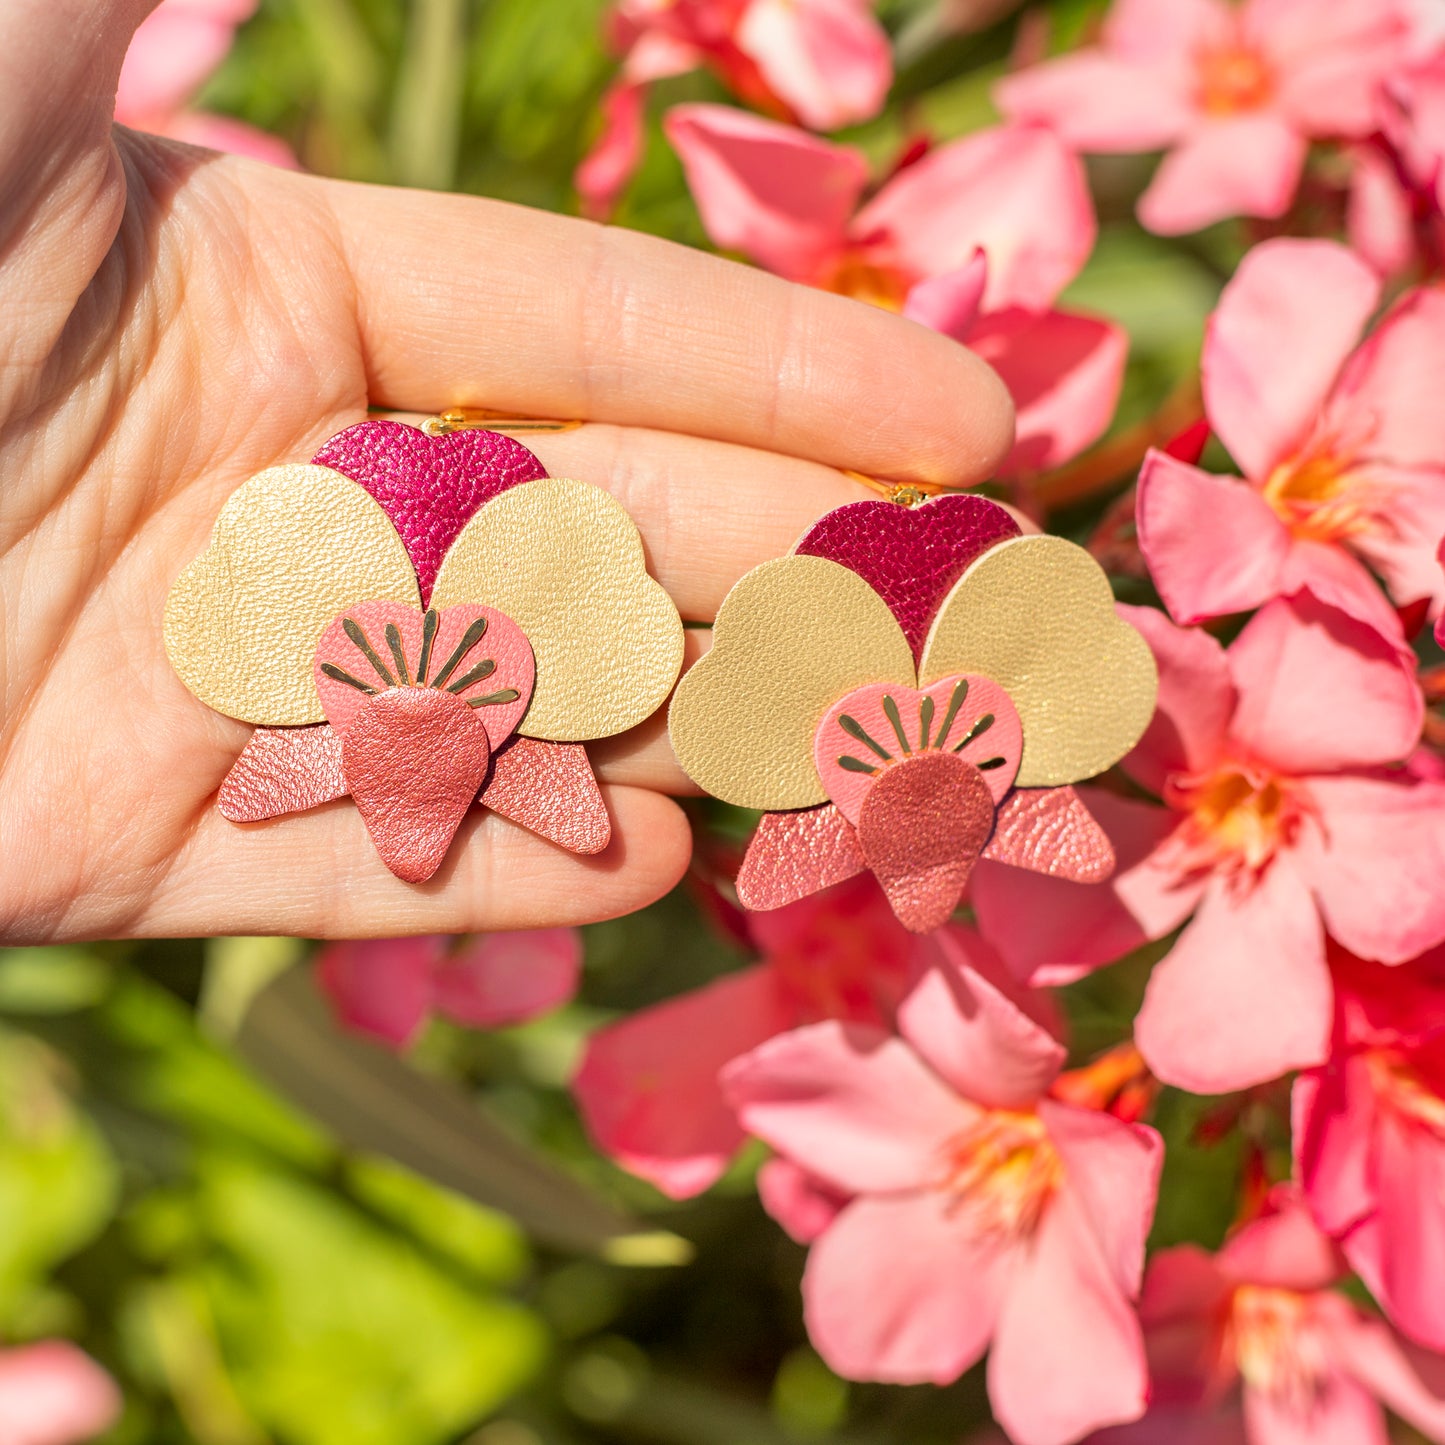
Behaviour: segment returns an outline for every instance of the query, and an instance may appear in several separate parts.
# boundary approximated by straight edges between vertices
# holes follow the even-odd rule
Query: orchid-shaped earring
[[[1108,580],[1089,554],[1061,537],[1023,536],[1007,510],[977,495],[925,497],[903,490],[911,505],[868,499],[829,512],[806,533],[789,556],[762,564],[739,580],[718,611],[712,649],[680,682],[668,718],[673,746],[686,773],[722,801],[765,812],[737,877],[738,898],[748,909],[774,909],[871,868],[904,925],[921,933],[943,925],[957,907],[979,857],[1082,882],[1102,882],[1115,868],[1112,847],[1070,785],[1108,769],[1139,740],[1154,711],[1158,673],[1144,638],[1116,615]]]
[[[418,429],[391,421],[367,421],[330,439],[310,464],[275,467],[246,481],[222,507],[207,550],[180,575],[166,601],[165,642],[173,666],[192,694],[221,713],[259,725],[220,789],[219,810],[234,822],[256,822],[352,795],[385,866],[409,883],[433,876],[474,799],[569,851],[590,855],[608,846],[611,825],[582,743],[633,728],[662,705],[680,670],[684,635],[675,605],[646,571],[642,542],[630,517],[606,492],[582,482],[548,478],[539,460],[515,439],[487,430]]]

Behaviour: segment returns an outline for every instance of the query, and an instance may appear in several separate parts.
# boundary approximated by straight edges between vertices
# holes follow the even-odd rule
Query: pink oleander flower
[[[1445,787],[1390,764],[1408,758],[1418,742],[1424,707],[1411,663],[1372,629],[1307,595],[1266,605],[1227,650],[1205,632],[1180,629],[1152,609],[1122,609],[1151,644],[1160,670],[1159,708],[1148,733],[1120,767],[1163,805],[1087,788],[1077,790],[1113,843],[1119,866],[1107,884],[1074,884],[980,862],[971,886],[979,926],[1019,976],[1037,982],[1077,976],[1189,924],[1154,972],[1136,1026],[1137,1043],[1155,1075],[1200,1094],[1235,1090],[1326,1061],[1332,1033],[1332,992],[1325,954],[1325,930],[1359,957],[1401,964],[1445,938]]]
[[[581,936],[574,928],[488,933],[459,941],[443,935],[333,943],[322,949],[316,961],[317,980],[343,1025],[401,1050],[414,1041],[433,1012],[470,1028],[497,1028],[523,1022],[569,1002],[576,994],[582,962]]]
[[[1401,638],[1400,622],[1368,569],[1372,567],[1401,606],[1427,600],[1433,616],[1445,596],[1436,550],[1445,527],[1445,408],[1440,407],[1435,380],[1445,363],[1445,293],[1430,288],[1408,292],[1361,344],[1360,334],[1381,300],[1379,278],[1351,252],[1331,242],[1280,240],[1259,246],[1245,258],[1211,319],[1202,362],[1208,418],[1244,474],[1244,480],[1210,474],[1160,453],[1151,453],[1140,477],[1137,510],[1140,544],[1162,598],[1174,619],[1186,623],[1246,610],[1304,589],[1393,638]]]
[[[1238,1231],[1216,1255],[1189,1244],[1160,1252],[1149,1265],[1140,1306],[1154,1389],[1154,1407],[1139,1425],[1093,1437],[1092,1445],[1387,1445],[1386,1406],[1434,1441],[1445,1441],[1445,1360],[1405,1344],[1384,1321],[1360,1308],[1336,1288],[1344,1273],[1340,1257],[1289,1187],[1271,1193],[1261,1216]]]
[[[881,110],[893,79],[889,38],[873,16],[870,0],[618,0],[612,17],[613,43],[624,55],[621,77],[604,98],[602,135],[577,171],[576,183],[588,212],[602,218],[610,212],[640,161],[643,143],[642,115],[649,83],[708,65],[743,102],[795,120],[813,130],[829,131],[871,119]]]
[[[727,1063],[772,1036],[801,1024],[832,1017],[886,1028],[911,980],[934,958],[935,944],[907,933],[872,877],[862,876],[776,911],[748,915],[747,924],[761,961],[692,992],[642,1010],[593,1033],[572,1088],[592,1136],[604,1152],[675,1199],[695,1195],[715,1183],[747,1136],[722,1096],[718,1074]],[[972,954],[983,947],[960,930],[949,930],[936,946]]]
[[[1161,234],[1183,234],[1236,215],[1275,218],[1285,215],[1295,195],[1312,139],[1361,138],[1375,130],[1378,87],[1407,54],[1410,33],[1403,7],[1392,0],[1256,0],[1115,0],[1100,45],[1025,70],[1003,80],[994,94],[1002,112],[1011,119],[1049,124],[1071,145],[1085,152],[1167,152],[1138,209],[1143,225]]]
[[[1123,331],[1108,321],[1054,308],[1061,291],[1079,274],[1095,243],[1096,222],[1082,166],[1049,131],[1025,127],[994,127],[935,149],[886,180],[867,200],[868,167],[862,153],[727,107],[685,104],[669,111],[665,130],[680,155],[709,236],[719,247],[740,252],[777,274],[896,310],[973,348],[1000,373],[1018,407],[1018,441],[1008,466],[1013,471],[1052,467],[1078,454],[1104,432],[1115,411],[1128,347]]]
[[[252,16],[259,0],[165,0],[140,24],[124,60],[116,100],[115,120],[133,128],[198,145],[294,168],[297,162],[289,147],[277,138],[237,120],[188,111],[186,105],[228,54],[237,28]]]
[[[0,1440],[6,1445],[79,1445],[109,1430],[119,1419],[122,1407],[121,1394],[108,1374],[77,1347],[62,1340],[50,1340],[0,1352]]]
[[[832,1196],[836,1212],[812,1243],[803,1283],[806,1324],[813,1343],[830,1366],[845,1377],[906,1383],[951,1382],[989,1350],[988,1387],[995,1416],[1018,1445],[1065,1445],[1094,1428],[1139,1417],[1148,1398],[1143,1346],[1134,1308],[1156,1193],[1163,1145],[1152,1129],[1047,1097],[1066,1052],[1051,1034],[973,969],[941,961],[920,978],[898,1008],[898,1036],[865,1024],[827,1021],[781,1034],[727,1067],[723,1083],[743,1125]]]
[[[1341,1242],[1345,1256],[1394,1323],[1408,1335],[1433,1349],[1445,1349],[1445,1305],[1440,1272],[1445,1256],[1445,1128],[1445,950],[1437,950],[1395,970],[1363,962],[1339,951],[1335,957],[1336,1021],[1332,1052],[1326,1065],[1301,1074],[1293,1089],[1295,1169],[1318,1224]]]

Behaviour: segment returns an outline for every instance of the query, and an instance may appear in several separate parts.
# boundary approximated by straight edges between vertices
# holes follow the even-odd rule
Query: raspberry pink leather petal
[[[398,877],[415,884],[427,880],[438,870],[464,817],[486,777],[491,754],[485,727],[463,700],[441,690],[400,686],[363,701],[342,740],[342,764],[346,782],[384,864]]]
[[[545,839],[576,854],[591,855],[605,851],[611,836],[610,819],[584,746],[580,744],[551,742],[516,736],[494,757],[491,774],[480,796],[481,803]]]
[[[950,753],[980,767],[995,804],[1002,801],[1011,788],[1021,762],[1024,741],[1019,716],[1006,692],[987,677],[954,675],[922,689],[876,684],[855,690],[828,709],[815,735],[815,766],[829,796],[850,822],[857,826],[865,796],[882,773],[900,761],[930,752]]]
[[[256,729],[219,789],[218,807],[223,816],[234,822],[256,822],[304,810],[344,797],[349,792],[342,772],[340,739],[328,723],[311,726]]]
[[[850,503],[826,514],[796,543],[795,554],[823,557],[844,565],[868,582],[888,605],[908,639],[917,661],[935,614],[970,563],[998,542],[1021,535],[1019,526],[1004,508],[984,497],[952,493],[908,508],[882,499]]]
[[[828,803],[811,809],[763,814],[735,881],[739,900],[746,909],[765,912],[788,905],[865,871],[867,866],[854,828],[833,803]]]
[[[866,860],[881,884],[897,917],[911,932],[926,933],[945,925],[958,905],[973,868],[994,827],[995,805],[982,772],[958,756],[947,752],[930,752],[905,760],[882,773],[865,798],[857,833]]]
[[[1097,883],[1105,881],[1114,873],[1116,859],[1112,843],[1071,786],[1046,789],[1018,789],[999,807],[994,833],[982,855],[987,859],[1074,882]]]
[[[509,488],[548,475],[538,458],[513,438],[483,430],[460,431],[432,438],[417,428],[389,420],[369,420],[352,427],[329,439],[313,460],[357,482],[381,505],[401,538],[416,570],[424,606],[429,600],[442,559],[467,522],[482,505]]]
[[[459,606],[440,610],[434,635],[427,646],[425,616],[420,610],[391,602],[372,602],[356,605],[334,619],[321,636],[313,666],[317,690],[331,726],[343,737],[369,694],[325,670],[328,665],[379,693],[391,686],[412,684],[455,691],[464,702],[512,690],[518,695],[514,699],[480,705],[476,710],[494,750],[511,734],[525,713],[536,681],[532,650],[523,632],[502,612],[482,606]],[[398,660],[388,633],[394,627],[402,658]],[[471,630],[483,619],[486,624],[478,636]]]

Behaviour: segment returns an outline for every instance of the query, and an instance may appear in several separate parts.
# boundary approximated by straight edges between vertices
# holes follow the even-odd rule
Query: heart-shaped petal
[[[482,505],[512,486],[547,476],[541,461],[522,444],[505,435],[480,429],[459,431],[433,437],[412,426],[388,420],[367,420],[330,438],[313,460],[352,479],[369,493],[384,510],[404,544],[417,573],[423,604],[428,602],[443,558],[468,521]]]
[[[365,699],[355,713],[342,742],[342,764],[346,782],[382,860],[396,876],[417,884],[431,877],[441,865],[462,820],[485,780],[490,760],[487,732],[474,710],[457,696],[435,688],[399,687]]]
[[[333,729],[344,737],[366,698],[394,686],[442,689],[476,709],[494,750],[507,739],[525,714],[534,685],[534,662],[528,639],[510,618],[490,607],[464,606],[426,612],[389,602],[362,603],[340,614],[323,633],[313,664],[317,689]]]
[[[820,518],[795,546],[795,554],[829,558],[861,576],[887,602],[917,657],[921,652],[930,625],[949,592],[971,562],[998,542],[1018,536],[1020,529],[1011,515],[997,503],[976,495],[956,494],[937,497],[910,508],[886,500],[865,500],[839,507]]]
[[[919,671],[924,685],[955,674],[982,674],[1004,687],[1022,719],[1024,747],[1017,783],[1022,787],[1062,785],[1097,775],[1122,758],[1139,741],[1153,714],[1159,681],[1153,654],[1141,635],[1117,614],[1109,580],[1090,554],[1062,537],[1038,535],[1002,542],[973,563],[954,587],[930,632]]]
[[[925,933],[945,925],[957,907],[974,866],[995,824],[995,804],[983,775],[974,765],[949,752],[930,752],[913,757],[886,770],[865,796],[857,832],[864,856],[887,895],[897,917],[912,932]]]
[[[818,772],[834,803],[851,823],[857,825],[865,796],[884,771],[900,762],[933,750],[957,755],[981,769],[995,804],[1001,802],[1012,786],[1022,757],[1023,741],[1020,719],[1007,694],[992,680],[975,676],[945,678],[923,690],[875,684],[854,691],[830,708],[815,736],[815,760]]]

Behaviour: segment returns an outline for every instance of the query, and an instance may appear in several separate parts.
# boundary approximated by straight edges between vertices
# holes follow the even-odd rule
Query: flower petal
[[[696,1195],[714,1183],[746,1136],[721,1091],[719,1074],[724,1065],[794,1022],[767,967],[752,967],[603,1027],[592,1035],[571,1088],[588,1129],[600,1150],[674,1199]]]
[[[1121,1288],[1073,1190],[1066,1183],[1051,1200],[1029,1250],[1022,1258],[1002,1308],[987,1368],[989,1398],[996,1418],[1016,1445],[1068,1445],[1093,1429],[1138,1419],[1147,1407],[1148,1383],[1143,1341],[1137,1317]]]
[[[1438,1356],[1410,1346],[1382,1321],[1365,1317],[1349,1307],[1346,1320],[1335,1328],[1339,1367],[1355,1379],[1366,1391],[1430,1439],[1445,1438],[1445,1362]]]
[[[1006,688],[1024,724],[1024,755],[1017,782],[1020,787],[1060,785],[1091,777],[1115,763],[1139,741],[1154,711],[1158,672],[1145,639],[1115,613],[1112,589],[1103,571],[1086,551],[1063,538],[1038,534],[1001,542],[969,566],[942,606],[925,646],[919,674],[923,686],[953,674],[980,673]]]
[[[1139,542],[1150,573],[1172,619],[1185,625],[1256,608],[1280,593],[1283,568],[1292,544],[1287,528],[1254,487],[1234,478],[1214,475],[1157,451],[1150,452],[1141,471],[1136,507]]]
[[[1324,1290],[1338,1281],[1344,1272],[1336,1246],[1317,1226],[1293,1186],[1282,1186],[1270,1191],[1264,1212],[1232,1236],[1218,1254],[1218,1264],[1223,1275],[1235,1284],[1250,1284],[1305,1293]]]
[[[765,1161],[758,1171],[757,1180],[759,1199],[766,1211],[797,1244],[811,1244],[831,1225],[848,1202],[848,1197],[834,1190],[785,1157],[776,1156]]]
[[[869,175],[864,157],[853,149],[832,145],[801,130],[757,117],[730,106],[698,104],[672,107],[663,126],[679,156],[709,236],[720,248],[739,251],[780,275],[799,281],[819,281],[843,248],[845,228]]]
[[[1161,796],[1170,773],[1201,774],[1211,770],[1225,752],[1229,723],[1238,699],[1225,652],[1216,639],[1202,629],[1177,627],[1154,608],[1121,606],[1119,610],[1149,643],[1159,670],[1159,694],[1156,714],[1140,743],[1122,762],[1123,769],[1144,788]]]
[[[1266,114],[1247,114],[1236,118],[1207,120],[1165,157],[1138,206],[1139,221],[1148,229],[1162,236],[1189,233],[1237,215],[1275,219],[1285,214],[1297,190],[1307,151],[1305,138],[1281,120]]]
[[[1399,615],[1386,594],[1364,564],[1342,546],[1296,538],[1287,556],[1281,572],[1278,594],[1284,597],[1307,591],[1319,602],[1345,613],[1400,646],[1402,657],[1405,653],[1403,631]],[[1402,549],[1408,570],[1414,571],[1408,547]],[[1356,549],[1362,553],[1366,550],[1356,541]],[[1387,542],[1381,551],[1390,550]]]
[[[574,173],[574,185],[582,200],[584,212],[592,220],[607,220],[641,162],[645,140],[646,85],[625,79],[611,86],[603,96],[599,106],[603,129]]]
[[[1382,1116],[1377,1137],[1377,1186],[1379,1202],[1379,1300],[1394,1323],[1419,1342],[1436,1350],[1445,1350],[1445,1303],[1438,1285],[1445,1267],[1445,1222],[1438,1202],[1445,1197],[1445,1145],[1421,1125],[1387,1111]]]
[[[1316,815],[1304,827],[1296,849],[1299,870],[1310,885],[1330,933],[1357,957],[1388,963],[1402,964],[1445,939],[1445,808],[1445,784],[1356,777],[1312,778],[1308,794]]]
[[[437,1011],[461,1024],[476,1028],[496,1028],[519,1023],[562,1006],[576,995],[582,964],[582,940],[576,928],[555,928],[479,934],[459,951],[444,957],[434,975],[434,1003]]]
[[[1384,580],[1393,598],[1402,605],[1424,598],[1430,599],[1430,615],[1437,616],[1445,602],[1445,573],[1438,563],[1438,549],[1445,532],[1445,470],[1410,471],[1375,468],[1362,485],[1379,491],[1384,513],[1382,525],[1362,532],[1353,541],[1354,548]]]
[[[1334,608],[1305,595],[1273,601],[1252,619],[1228,650],[1230,670],[1240,694],[1231,729],[1235,742],[1253,759],[1286,776],[1299,776],[1398,761],[1408,755],[1418,743],[1423,716],[1423,701],[1411,661],[1407,663],[1398,644]]]
[[[121,1416],[123,1401],[119,1390],[104,1370],[74,1345],[62,1340],[49,1340],[0,1351],[0,1438],[12,1445],[79,1445],[109,1430]]]
[[[1384,1413],[1377,1401],[1351,1378],[1336,1369],[1321,1379],[1307,1409],[1286,1391],[1272,1392],[1247,1384],[1242,1395],[1246,1424],[1251,1445],[1390,1445]]]
[[[786,907],[865,872],[867,866],[855,829],[832,802],[817,807],[795,811],[764,813],[749,844],[736,880],[739,901],[744,908],[762,912]]]
[[[220,787],[217,804],[221,814],[233,822],[254,822],[308,809],[347,796],[347,786],[342,770],[340,739],[328,723],[313,726],[256,729]]]
[[[983,250],[977,250],[971,258],[960,267],[920,281],[910,289],[902,312],[906,317],[965,344],[979,314],[988,277],[988,260]]]
[[[208,3],[161,5],[143,20],[133,36],[121,70],[115,104],[116,120],[148,130],[147,121],[168,116],[181,107],[218,66],[233,44],[235,29],[253,13],[257,0],[212,0]]]
[[[728,1066],[723,1075],[724,1091],[744,1128],[828,1183],[848,1193],[877,1193],[924,1188],[936,1183],[943,1165],[945,1144],[977,1117],[977,1108],[951,1092],[903,1041],[875,1029],[829,1021],[779,1034]]]
[[[326,945],[316,959],[316,982],[330,1000],[340,1022],[349,1029],[372,1036],[398,1049],[406,1046],[419,1032],[432,1005],[432,974],[443,955],[448,940],[443,936],[419,936],[394,939],[346,941]]]
[[[1290,1102],[1295,1175],[1321,1227],[1337,1238],[1375,1209],[1377,1198],[1373,1178],[1373,1141],[1377,1105],[1367,1060],[1359,1056],[1334,1056],[1326,1067],[1301,1073],[1294,1083]]]
[[[1328,241],[1283,239],[1265,242],[1248,253],[1224,292],[1208,328],[1202,364],[1206,406],[1212,425],[1248,478],[1262,484],[1274,467],[1302,447],[1321,414],[1350,352],[1379,301],[1381,283],[1368,266],[1346,247]]]
[[[884,600],[855,572],[818,556],[788,556],[763,563],[745,575],[725,598],[716,618],[712,650],[691,668],[678,686],[669,714],[670,738],[684,771],[708,793],[738,806],[775,810],[806,808],[827,798],[813,761],[813,737],[826,709],[853,689],[876,681],[912,686],[915,680],[911,648]]]
[[[551,743],[515,735],[493,759],[491,772],[478,798],[481,804],[551,842],[580,855],[592,855],[605,851],[611,840],[611,820],[584,746],[574,743]]]
[[[987,1347],[1014,1265],[1012,1251],[995,1235],[971,1231],[949,1195],[941,1191],[888,1197],[854,1199],[812,1247],[803,1282],[805,1318],[811,1341],[830,1367],[845,1378],[906,1383],[949,1384],[980,1357]]]

